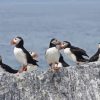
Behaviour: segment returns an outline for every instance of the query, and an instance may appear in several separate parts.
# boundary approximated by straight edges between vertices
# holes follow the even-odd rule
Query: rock
[[[53,72],[49,70],[43,73],[37,69],[30,72],[26,72],[22,73],[18,76],[13,74],[10,74],[6,72],[0,72],[0,100],[100,100],[100,63],[98,62],[94,62],[96,63],[90,63],[79,66],[72,66],[64,68],[61,68],[59,72]],[[21,76],[22,78],[19,77]]]

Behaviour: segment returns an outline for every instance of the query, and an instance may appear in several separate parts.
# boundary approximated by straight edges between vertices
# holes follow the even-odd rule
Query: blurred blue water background
[[[4,0],[0,0],[0,55],[3,57],[3,61],[14,68],[18,69],[20,65],[16,60],[13,54],[13,46],[10,45],[10,42],[13,37],[19,36],[23,37],[25,44],[25,48],[30,51],[36,51],[39,55],[39,64],[41,68],[42,69],[48,68],[47,67],[47,63],[46,63],[44,54],[49,45],[49,41],[54,37],[55,37],[62,41],[65,40],[69,41],[74,45],[78,46],[85,49],[90,56],[94,54],[95,53],[97,49],[97,45],[100,41],[100,0]],[[67,62],[72,65],[74,64],[66,57],[65,58],[66,62]]]

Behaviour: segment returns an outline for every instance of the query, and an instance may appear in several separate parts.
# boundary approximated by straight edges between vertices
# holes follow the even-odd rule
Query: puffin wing
[[[74,54],[81,56],[83,55],[89,57],[86,53],[86,51],[80,48],[76,47],[72,47],[72,49],[71,49]]]
[[[23,51],[26,55],[27,63],[38,65],[37,64],[36,62],[39,62],[37,60],[33,59],[31,55],[29,53],[24,47],[23,50]]]

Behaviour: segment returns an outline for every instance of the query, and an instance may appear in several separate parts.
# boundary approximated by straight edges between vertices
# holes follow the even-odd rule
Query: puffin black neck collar
[[[68,44],[67,48],[68,46],[69,48],[72,47],[71,44]]]
[[[20,41],[16,46],[18,48],[23,48],[24,43],[22,42],[24,41]]]
[[[50,42],[49,48],[56,47],[56,45],[51,43]]]

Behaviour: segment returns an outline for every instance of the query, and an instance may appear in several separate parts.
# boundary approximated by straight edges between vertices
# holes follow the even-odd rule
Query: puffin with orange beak
[[[69,65],[64,61],[63,57],[60,52],[58,48],[56,48],[58,47],[56,46],[61,44],[61,42],[55,38],[51,39],[49,46],[49,47],[46,51],[45,55],[47,62],[49,65],[49,67],[50,65],[52,69],[52,65],[57,64],[58,67],[59,61],[61,63],[63,67],[68,67]]]
[[[13,39],[12,38],[11,44],[14,45],[15,45],[14,50],[14,54],[19,63],[21,63],[23,66],[20,71],[23,72],[21,71],[26,71],[27,69],[27,65],[30,64],[35,65],[33,66],[38,66],[37,62],[39,62],[37,60],[33,59],[29,52],[24,48],[24,42],[22,38],[21,37],[17,37]]]
[[[86,51],[78,47],[72,46],[70,42],[66,41],[63,41],[63,42],[60,47],[63,49],[64,49],[65,56],[66,55],[73,61],[77,63],[75,64],[79,64],[78,65],[89,61],[90,60],[83,57],[84,56],[89,57],[86,52]]]

